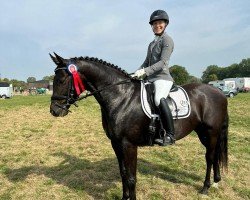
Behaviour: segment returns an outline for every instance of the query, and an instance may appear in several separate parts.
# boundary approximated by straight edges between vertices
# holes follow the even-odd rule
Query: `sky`
[[[38,81],[45,76],[52,75],[55,66],[48,54],[55,52],[65,58],[84,56],[96,57],[117,65],[130,73],[135,71],[145,60],[148,44],[155,38],[148,21],[153,10],[162,9],[168,13],[170,21],[166,31],[173,39],[175,46],[169,65],[180,65],[186,68],[190,75],[200,77],[207,66],[216,64],[221,67],[226,67],[234,63],[238,63],[243,59],[250,57],[250,0],[188,0],[129,0],[125,1],[113,0],[73,0],[69,1],[57,0],[11,0],[1,1],[0,8],[0,78],[16,79],[26,81],[28,77],[35,77]]]

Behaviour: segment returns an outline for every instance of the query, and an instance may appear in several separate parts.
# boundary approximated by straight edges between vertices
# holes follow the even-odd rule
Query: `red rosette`
[[[72,64],[71,63],[68,67],[68,70],[70,74],[71,72],[73,79],[74,87],[78,96],[82,93],[85,89],[84,85],[79,75],[78,70],[76,65]]]

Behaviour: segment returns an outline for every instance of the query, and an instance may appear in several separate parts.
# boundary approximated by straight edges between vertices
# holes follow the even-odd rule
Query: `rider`
[[[155,35],[155,39],[149,45],[146,58],[144,62],[134,75],[140,78],[146,77],[145,79],[151,82],[153,82],[155,90],[154,100],[155,104],[160,110],[160,116],[166,133],[162,139],[155,139],[155,143],[163,146],[173,144],[175,140],[174,137],[174,128],[173,119],[167,101],[165,97],[167,97],[173,84],[173,79],[170,74],[168,66],[169,60],[174,48],[174,43],[171,37],[165,33],[165,29],[169,23],[169,19],[168,15],[165,11],[161,10],[156,10],[151,14],[149,24],[150,24]]]

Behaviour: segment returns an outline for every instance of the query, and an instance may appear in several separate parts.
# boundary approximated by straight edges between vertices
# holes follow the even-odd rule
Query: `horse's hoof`
[[[202,195],[207,195],[208,193],[208,188],[202,188],[199,193]]]
[[[217,189],[219,187],[218,183],[215,183],[215,181],[212,185],[212,187]]]
[[[197,199],[208,199],[210,197],[206,194],[199,194],[199,198]]]
[[[199,196],[199,199],[205,199],[209,198],[208,193],[208,188],[202,188],[200,192],[198,193],[201,193],[197,196]]]

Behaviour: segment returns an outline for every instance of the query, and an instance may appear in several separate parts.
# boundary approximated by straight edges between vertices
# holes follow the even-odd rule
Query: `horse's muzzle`
[[[58,117],[63,117],[67,115],[69,111],[68,108],[68,106],[64,107],[61,107],[56,104],[53,102],[52,104],[51,102],[50,108],[50,112],[53,116]]]

